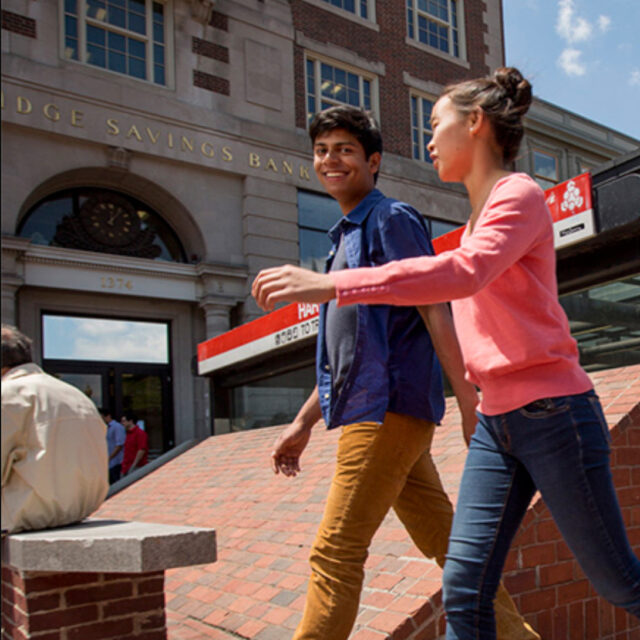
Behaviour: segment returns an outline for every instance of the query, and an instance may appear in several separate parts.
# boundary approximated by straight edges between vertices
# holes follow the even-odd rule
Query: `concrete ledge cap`
[[[23,571],[67,572],[141,573],[214,562],[216,558],[216,531],[211,529],[129,521],[87,519],[80,523],[60,528],[18,533],[7,536],[2,543],[2,563]]]

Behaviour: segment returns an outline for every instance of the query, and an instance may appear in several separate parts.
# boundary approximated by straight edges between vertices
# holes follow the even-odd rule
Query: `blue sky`
[[[640,0],[609,0],[605,2],[593,0],[503,0],[506,59],[508,65],[516,66],[532,82],[535,96],[640,140]]]
[[[123,362],[169,363],[168,347],[168,324],[161,323],[76,317],[54,316],[44,315],[43,320],[44,357],[55,359],[88,360],[106,360]]]

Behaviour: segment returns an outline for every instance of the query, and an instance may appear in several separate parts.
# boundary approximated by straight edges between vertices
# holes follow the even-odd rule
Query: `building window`
[[[443,235],[460,227],[460,224],[428,217],[424,219],[427,223],[432,240],[433,239]]]
[[[369,19],[370,15],[369,6],[369,0],[322,0],[326,3],[352,13],[364,19]]]
[[[558,160],[556,156],[537,150],[533,150],[533,168],[534,178],[539,185],[545,190],[554,186],[559,182],[558,165]]]
[[[422,160],[431,164],[429,154],[426,148],[432,137],[432,133],[430,121],[432,109],[436,101],[422,96],[412,95],[411,100],[412,153],[414,159]]]
[[[157,2],[150,0],[63,0],[64,28],[63,56],[67,59],[98,67],[161,85],[167,85],[167,44],[169,40],[168,22],[170,5],[168,0]]]
[[[306,76],[307,120],[309,124],[316,113],[332,106],[345,104],[363,108],[367,110],[373,110],[372,97],[374,78],[312,57],[306,57]]]
[[[586,290],[561,296],[560,301],[568,317],[572,334],[578,344],[581,365],[589,372],[616,367],[636,365],[640,364],[640,326],[637,321],[640,304],[640,273],[625,279],[594,286]]]
[[[460,33],[459,28],[460,0],[407,0],[407,22],[409,38],[455,57],[460,57]]]
[[[25,217],[19,227],[17,235],[29,238],[33,244],[53,246],[169,261],[186,262],[185,252],[176,234],[161,216],[137,199],[111,190],[92,188],[78,188],[53,194],[36,204]]]
[[[299,190],[298,195],[299,245],[301,266],[323,273],[327,256],[331,246],[331,242],[327,234],[328,230],[342,217],[342,212],[336,200],[328,196]]]

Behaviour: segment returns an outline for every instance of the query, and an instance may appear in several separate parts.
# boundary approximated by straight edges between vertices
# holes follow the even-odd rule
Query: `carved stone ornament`
[[[128,171],[132,152],[122,147],[116,147],[110,146],[107,150],[107,162],[108,166],[126,171]]]
[[[191,0],[191,16],[197,21],[205,25],[209,24],[211,17],[215,0]]]

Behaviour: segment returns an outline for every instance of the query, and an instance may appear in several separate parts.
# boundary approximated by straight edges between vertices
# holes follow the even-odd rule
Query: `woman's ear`
[[[470,113],[468,117],[469,128],[471,135],[476,135],[482,128],[486,120],[486,116],[482,108],[476,106]]]

